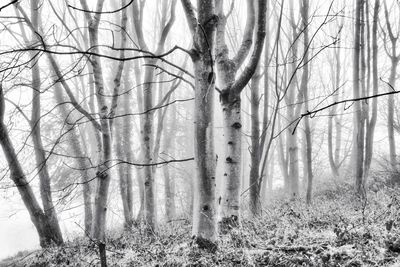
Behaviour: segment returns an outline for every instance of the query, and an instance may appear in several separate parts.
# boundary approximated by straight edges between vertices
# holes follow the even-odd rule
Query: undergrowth
[[[192,246],[190,221],[179,220],[160,226],[158,235],[150,237],[144,235],[141,229],[136,228],[129,231],[113,231],[108,233],[107,244],[107,259],[110,266],[286,266],[400,266],[400,196],[399,189],[383,188],[374,191],[368,190],[366,200],[356,198],[351,187],[343,184],[332,189],[321,190],[316,193],[310,206],[305,205],[303,200],[291,202],[276,199],[263,209],[263,214],[259,217],[250,219],[245,213],[241,226],[220,237],[218,252],[208,253]],[[55,247],[29,253],[23,253],[2,263],[2,266],[98,266],[99,260],[95,244],[87,238],[78,238],[62,247]]]

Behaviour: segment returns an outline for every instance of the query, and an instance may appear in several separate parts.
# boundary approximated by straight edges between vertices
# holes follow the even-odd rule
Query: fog
[[[92,235],[85,230],[86,196],[87,191],[91,208],[103,196],[98,181],[104,171],[110,184],[106,191],[106,234],[139,224],[142,216],[148,216],[147,197],[154,193],[155,223],[168,223],[183,220],[191,221],[198,194],[198,175],[198,126],[202,123],[195,120],[199,79],[193,63],[196,58],[192,34],[181,1],[105,1],[102,11],[96,12],[97,0],[86,0],[90,12],[82,11],[81,1],[41,0],[36,13],[28,0],[22,0],[10,5],[5,0],[0,2],[0,79],[5,108],[4,125],[26,179],[43,213],[43,171],[48,171],[53,207],[65,242]],[[263,140],[258,157],[260,177],[259,202],[267,210],[276,199],[290,199],[292,180],[296,176],[297,189],[295,198],[305,202],[307,191],[307,119],[310,125],[312,183],[313,193],[342,184],[354,185],[356,154],[357,104],[365,121],[362,145],[366,150],[373,112],[373,100],[377,100],[377,113],[371,162],[362,178],[365,185],[392,175],[392,149],[399,151],[400,114],[397,91],[399,74],[390,58],[392,52],[398,60],[398,43],[391,42],[391,35],[400,36],[400,7],[397,1],[381,1],[377,34],[377,92],[374,88],[372,30],[374,1],[367,1],[367,10],[362,12],[359,70],[354,67],[355,1],[310,1],[307,28],[302,23],[302,1],[267,1],[267,40],[254,75],[239,94],[241,121],[240,162],[234,162],[239,165],[240,211],[245,217],[252,212],[250,175],[252,164],[253,135],[257,127],[259,140]],[[0,153],[0,260],[14,255],[19,252],[40,249],[41,245],[37,230],[16,186],[15,172],[3,149]],[[230,88],[221,76],[217,36],[212,53],[211,86],[213,94],[210,116],[214,120],[205,136],[212,139],[214,155],[202,155],[215,163],[215,206],[220,205],[225,193],[227,172],[226,161],[232,160],[227,147],[226,116],[222,90]],[[248,0],[225,0],[223,11],[229,15],[224,35],[229,58],[235,56],[246,33]],[[257,34],[254,29],[251,49],[233,76],[233,81],[247,71],[250,64]],[[100,15],[97,44],[93,45],[90,27]],[[357,97],[354,92],[354,71],[359,72],[361,92]],[[173,15],[175,8],[175,18],[163,44],[160,39]],[[308,69],[307,85],[308,93],[304,96],[302,76],[306,65]],[[105,129],[109,131],[110,151],[107,162]],[[254,76],[260,76],[257,96],[253,94]],[[142,25],[137,28],[134,8],[137,4]],[[254,127],[254,102],[257,102],[258,126]],[[36,128],[39,128],[41,147],[34,141]],[[308,47],[302,47],[305,29],[309,37]],[[149,181],[154,188],[148,190],[148,171],[153,176]],[[173,216],[169,208],[172,197],[174,202]],[[218,221],[225,215],[217,210]],[[390,128],[395,136],[389,140]],[[295,159],[291,158],[291,151],[296,151]],[[334,174],[333,165],[337,167],[338,175]],[[123,26],[124,9],[127,20]],[[390,98],[395,105],[390,110]],[[303,61],[307,52],[309,61]],[[38,160],[41,152],[44,160]],[[378,96],[390,92],[395,94]]]

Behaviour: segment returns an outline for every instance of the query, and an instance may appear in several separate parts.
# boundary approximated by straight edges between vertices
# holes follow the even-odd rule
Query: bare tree
[[[182,4],[193,39],[193,46],[191,56],[194,67],[195,85],[195,94],[194,115],[195,127],[194,131],[195,137],[195,149],[196,175],[193,210],[192,233],[199,247],[213,251],[217,248],[217,235],[215,194],[216,182],[215,172],[216,164],[216,156],[214,152],[213,108],[215,84],[214,57],[215,34],[217,27],[217,19],[215,15],[215,1],[211,0],[203,0],[197,2],[197,17],[194,8],[189,0],[181,0]]]
[[[219,20],[217,29],[216,50],[216,64],[221,85],[220,99],[222,107],[223,117],[225,146],[223,183],[224,187],[219,202],[221,209],[222,218],[220,224],[222,230],[227,230],[238,225],[240,221],[240,194],[241,152],[241,130],[242,126],[241,115],[241,92],[250,80],[256,70],[263,49],[265,36],[266,5],[266,1],[260,0],[256,2],[257,6],[254,6],[254,1],[247,1],[247,20],[243,40],[236,54],[233,58],[229,58],[229,51],[225,40],[226,22],[226,17],[223,11],[223,1],[218,1],[216,10],[218,14]],[[236,79],[236,74],[250,52],[252,42],[254,30],[256,38],[254,45],[253,52],[247,65]],[[256,18],[256,9],[257,7],[258,13]]]
[[[5,106],[4,95],[2,86],[0,83],[0,142],[10,170],[10,176],[18,190],[25,205],[29,213],[31,221],[34,225],[39,236],[41,246],[46,247],[52,244],[53,242],[59,245],[63,244],[63,240],[58,227],[54,225],[54,221],[46,215],[44,211],[40,206],[34,194],[31,186],[25,175],[10,138],[6,125],[4,124]]]

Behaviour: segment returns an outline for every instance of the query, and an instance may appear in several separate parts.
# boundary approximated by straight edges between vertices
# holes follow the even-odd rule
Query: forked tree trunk
[[[32,104],[31,127],[31,134],[35,153],[36,167],[39,177],[40,192],[44,213],[50,222],[49,227],[52,227],[53,232],[58,235],[58,239],[62,241],[62,235],[52,198],[51,187],[51,181],[47,163],[47,157],[42,143],[41,124],[41,89],[40,91],[41,83],[39,63],[40,62],[34,61],[31,66],[32,80]],[[39,20],[39,6],[37,1],[31,1],[31,19],[32,25],[35,30],[38,30]],[[35,52],[31,52],[32,59],[36,56]],[[36,33],[34,33],[32,40],[36,40]]]
[[[153,107],[153,89],[154,67],[150,66],[156,64],[158,60],[157,58],[153,58],[149,59],[145,59],[146,68],[144,78],[144,82],[142,87],[143,91],[143,108],[145,112],[143,122],[141,126],[142,132],[142,154],[144,161],[145,166],[143,171],[144,175],[144,217],[148,233],[154,233],[157,229],[157,217],[155,199],[155,189],[154,176],[152,168],[149,164],[153,162],[154,157],[153,152],[154,139],[153,134],[153,120],[154,114],[151,110]],[[175,21],[175,12],[176,0],[172,0],[170,7],[170,17],[167,22],[166,16],[168,15],[168,2],[163,1],[161,24],[161,35],[158,41],[155,54],[160,54],[163,52],[166,39]],[[142,21],[143,17],[143,9],[144,5],[139,5],[135,0],[132,4],[133,16],[133,23],[136,35],[140,48],[149,52],[149,50],[144,38]]]
[[[192,233],[196,242],[200,248],[215,251],[217,246],[216,204],[215,200],[216,178],[216,156],[214,152],[214,124],[213,116],[215,81],[214,63],[213,59],[215,39],[215,34],[217,21],[215,17],[215,3],[211,0],[198,1],[197,10],[197,19],[193,7],[189,0],[182,0],[182,5],[184,9],[192,35],[195,52],[191,55],[194,67],[195,83],[194,137],[196,173],[193,209]]]
[[[35,227],[39,237],[40,245],[44,248],[54,243],[58,245],[63,244],[63,240],[58,229],[54,226],[54,222],[51,221],[41,208],[23,171],[12,143],[9,136],[4,120],[5,106],[2,86],[0,83],[0,144],[7,160],[10,171],[10,177],[16,186],[27,209],[30,215],[31,220]]]
[[[258,10],[257,23],[257,27],[254,27],[256,19],[255,5],[254,1],[247,0],[247,19],[245,31],[242,42],[237,53],[233,58],[229,58],[229,52],[228,47],[225,42],[226,18],[223,12],[223,0],[217,2],[217,8],[219,20],[217,31],[216,47],[217,49],[216,62],[221,85],[220,100],[222,108],[223,116],[224,140],[225,144],[223,184],[222,195],[219,202],[221,209],[221,215],[220,230],[223,232],[239,225],[240,221],[240,195],[241,183],[240,179],[242,162],[241,137],[242,126],[241,113],[241,92],[250,80],[256,70],[264,46],[265,30],[266,2],[262,0],[256,2]],[[256,33],[256,39],[252,55],[245,69],[237,78],[235,77],[237,72],[249,53],[253,39],[254,28]]]

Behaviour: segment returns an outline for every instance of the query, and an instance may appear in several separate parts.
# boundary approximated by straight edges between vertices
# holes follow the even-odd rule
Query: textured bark
[[[194,117],[195,153],[196,175],[194,197],[193,212],[192,233],[197,244],[201,248],[215,251],[217,247],[217,234],[215,197],[216,181],[215,173],[216,163],[216,157],[214,151],[214,143],[213,114],[215,82],[214,64],[213,57],[215,38],[216,25],[217,21],[215,17],[215,3],[211,0],[202,0],[197,2],[197,10],[198,18],[195,17],[193,8],[189,0],[182,0],[182,4],[189,24],[193,38],[193,50],[192,59],[194,67],[195,83],[195,104]],[[197,20],[198,23],[192,23]]]
[[[264,44],[265,33],[266,1],[260,1],[256,2],[247,0],[247,19],[244,36],[240,47],[237,53],[233,59],[229,59],[229,52],[228,47],[225,41],[226,19],[223,10],[223,1],[217,1],[217,10],[219,21],[217,29],[216,50],[216,62],[220,83],[221,92],[220,97],[223,115],[225,149],[224,162],[223,187],[221,199],[219,203],[221,208],[221,230],[224,231],[236,226],[240,223],[240,193],[241,183],[240,179],[242,159],[241,143],[241,130],[242,126],[241,115],[241,100],[240,93],[250,80],[256,70],[262,51]],[[253,51],[248,64],[242,73],[236,78],[236,74],[245,59],[249,53],[253,39],[253,31],[255,31],[256,40]],[[254,27],[256,21],[255,2],[259,11],[257,18],[257,27]]]
[[[63,242],[62,237],[51,221],[41,208],[25,175],[9,136],[4,120],[5,106],[2,86],[0,83],[0,144],[2,148],[10,170],[10,177],[16,186],[23,201],[25,206],[29,212],[30,218],[35,227],[38,234],[41,246],[46,247],[54,243],[60,246]]]

